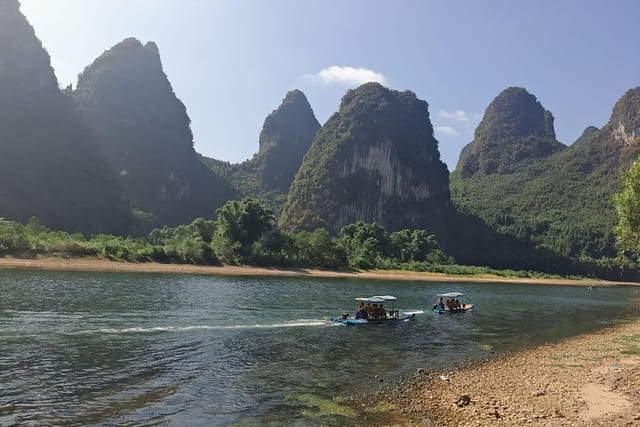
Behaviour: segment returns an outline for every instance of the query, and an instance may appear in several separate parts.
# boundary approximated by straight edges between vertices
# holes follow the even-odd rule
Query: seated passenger
[[[380,317],[384,319],[385,318],[387,317],[386,311],[383,306],[383,304],[381,304],[379,308],[379,313]]]

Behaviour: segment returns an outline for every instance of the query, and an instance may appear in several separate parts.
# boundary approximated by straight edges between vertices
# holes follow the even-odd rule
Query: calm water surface
[[[414,372],[418,368],[439,368],[467,358],[485,358],[496,352],[512,350],[597,329],[631,317],[631,300],[639,290],[625,287],[605,288],[588,291],[581,287],[468,284],[449,284],[378,281],[109,274],[0,272],[0,425],[207,425],[258,424],[291,425],[340,424],[341,420],[315,417],[309,407],[309,396],[321,399],[376,389],[375,374],[389,381]],[[348,327],[327,320],[355,308],[354,297],[389,293],[399,298],[398,309],[427,311],[409,323]],[[451,316],[428,312],[436,293],[450,290],[463,291],[476,306],[473,312]]]

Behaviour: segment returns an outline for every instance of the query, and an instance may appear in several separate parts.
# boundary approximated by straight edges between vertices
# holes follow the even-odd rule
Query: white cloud
[[[348,86],[359,85],[370,82],[377,82],[385,85],[385,78],[382,74],[369,69],[364,68],[344,67],[334,65],[321,70],[315,74],[304,76],[307,78],[316,83],[328,84],[339,84]]]
[[[465,123],[476,122],[481,119],[481,115],[476,113],[469,113],[462,110],[449,111],[443,110],[439,110],[438,117],[444,120],[449,120],[449,121]]]
[[[458,135],[458,131],[452,127],[448,126],[435,126],[435,131],[438,133],[445,135],[452,136],[456,136]]]
[[[454,110],[450,111],[444,110],[440,110],[438,113],[434,124],[436,132],[443,136],[471,135],[482,118],[482,114],[467,112],[463,110]]]

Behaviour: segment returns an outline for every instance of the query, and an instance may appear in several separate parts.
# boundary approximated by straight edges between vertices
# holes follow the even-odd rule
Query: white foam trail
[[[297,320],[289,322],[272,324],[234,325],[219,326],[203,325],[181,326],[138,327],[122,328],[104,328],[93,330],[75,332],[72,334],[90,334],[94,333],[109,334],[124,334],[147,333],[176,332],[180,332],[198,330],[226,330],[249,329],[269,329],[316,326],[328,326],[333,324],[333,322],[322,320]]]
[[[425,313],[424,310],[417,310],[413,311],[401,311],[401,313],[410,315],[415,314],[423,314]]]

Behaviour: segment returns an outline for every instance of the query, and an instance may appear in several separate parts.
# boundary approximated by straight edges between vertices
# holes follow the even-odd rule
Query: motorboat
[[[380,295],[382,296],[362,297],[355,298],[357,305],[357,311],[353,318],[349,313],[345,313],[338,317],[330,320],[347,325],[381,324],[388,323],[396,323],[410,320],[417,314],[423,313],[423,310],[411,311],[402,311],[395,308],[396,297],[389,295]],[[391,306],[390,310],[386,309]]]
[[[473,304],[465,303],[460,300],[464,297],[464,294],[460,292],[447,292],[447,293],[436,294],[436,301],[433,307],[434,312],[442,314],[446,313],[450,313],[450,314],[466,312],[472,310],[474,306]]]

